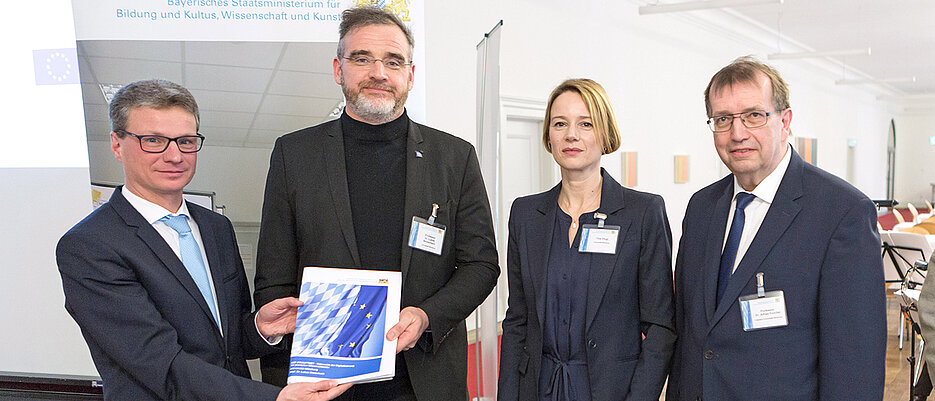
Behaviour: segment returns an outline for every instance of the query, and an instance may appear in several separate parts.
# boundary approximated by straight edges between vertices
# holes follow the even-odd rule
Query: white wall
[[[475,1],[467,11],[463,3],[435,2],[426,3],[427,121],[431,124],[472,141],[474,136],[474,81],[474,46],[499,19],[504,19],[501,55],[501,92],[502,96],[545,100],[552,88],[567,77],[587,77],[597,80],[609,91],[623,134],[623,151],[638,151],[638,189],[660,194],[665,198],[674,241],[678,241],[684,209],[692,193],[722,177],[725,171],[713,148],[712,135],[707,127],[703,96],[704,87],[715,72],[738,56],[753,54],[762,58],[774,51],[775,37],[763,28],[715,11],[670,15],[638,16],[637,3],[616,1],[570,2],[518,0],[509,2]],[[887,104],[862,88],[834,86],[835,73],[808,61],[774,62],[791,87],[794,135],[818,138],[819,166],[844,178],[846,171],[847,139],[857,139],[854,184],[874,199],[885,196],[885,143],[890,115]],[[690,155],[690,181],[685,184],[673,184],[673,158],[677,153]],[[620,177],[620,152],[605,157],[603,164],[615,177]]]
[[[706,126],[703,91],[712,74],[738,56],[753,54],[762,58],[775,51],[775,36],[767,29],[718,11],[670,15],[639,16],[635,1],[560,2],[556,0],[517,0],[506,2],[479,0],[470,3],[425,1],[425,40],[415,46],[425,48],[425,58],[416,64],[416,73],[425,76],[426,104],[425,123],[473,142],[476,134],[476,44],[502,18],[501,96],[544,102],[552,88],[567,77],[589,77],[603,84],[613,101],[623,135],[622,151],[638,151],[639,189],[664,196],[676,246],[681,232],[681,222],[688,199],[694,192],[727,174],[713,148],[712,135]],[[856,139],[853,183],[875,200],[885,196],[886,135],[893,108],[865,88],[834,86],[837,72],[811,61],[785,61],[774,63],[791,87],[794,135],[818,139],[818,166],[843,177],[847,174],[847,140]],[[199,155],[199,170],[188,189],[217,192],[217,203],[227,205],[227,215],[235,222],[259,222],[270,149],[248,149],[208,146]],[[927,145],[928,135],[935,135],[934,116],[902,115],[897,119],[898,148],[897,198],[914,200],[930,194],[928,184],[935,181],[935,168],[928,168],[918,160],[933,160],[935,149]],[[122,182],[122,170],[109,151],[108,142],[89,142],[92,180]],[[690,182],[673,184],[673,155],[690,155]],[[605,157],[604,165],[611,174],[620,178],[620,152]]]
[[[930,184],[935,182],[935,147],[929,144],[930,136],[935,136],[935,106],[926,111],[902,113],[895,118],[896,136],[896,164],[895,197],[902,205],[909,201],[917,206],[923,204],[923,198],[932,201],[932,192]]]
[[[613,102],[623,134],[623,151],[638,151],[640,190],[661,194],[665,199],[675,242],[680,234],[680,223],[690,194],[723,176],[726,171],[717,157],[705,121],[703,91],[712,74],[738,56],[752,54],[762,57],[776,50],[767,30],[716,11],[683,14],[638,16],[636,3],[612,1],[578,3],[521,0],[502,2],[483,0],[472,2],[468,11],[463,3],[426,2],[425,42],[426,58],[415,70],[426,77],[426,123],[473,142],[475,137],[475,46],[498,20],[504,20],[501,56],[501,95],[543,101],[554,86],[569,77],[591,77],[606,87]],[[874,199],[885,196],[886,135],[892,107],[864,88],[833,85],[837,74],[808,61],[783,61],[774,63],[791,87],[794,135],[818,138],[819,166],[844,178],[846,171],[847,140],[857,139],[854,184]],[[258,222],[270,149],[249,149],[207,146],[199,155],[199,170],[188,190],[216,191],[218,204],[225,204],[232,221]],[[909,152],[931,151],[927,146],[913,146],[907,136],[933,124],[922,116],[905,115],[897,122],[898,142],[897,194],[903,199],[919,199],[929,191],[927,182],[935,182],[935,168],[926,171]],[[91,141],[92,180],[122,182],[122,170],[107,149],[108,143]],[[690,181],[685,184],[673,184],[673,158],[677,153],[690,155]],[[620,152],[605,157],[604,166],[619,179]],[[903,172],[932,176],[912,186],[902,176]],[[927,142],[929,134],[918,134]]]

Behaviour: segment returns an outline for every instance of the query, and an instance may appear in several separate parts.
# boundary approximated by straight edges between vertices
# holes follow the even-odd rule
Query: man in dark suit
[[[389,329],[386,338],[397,341],[396,377],[386,382],[355,385],[340,399],[359,400],[454,400],[467,398],[465,318],[485,299],[497,281],[499,270],[488,200],[473,147],[461,139],[411,121],[405,111],[405,101],[413,83],[412,38],[408,28],[392,14],[376,8],[350,8],[342,14],[337,55],[333,61],[335,82],[341,86],[347,102],[341,118],[279,137],[272,153],[266,187],[258,250],[255,300],[258,305],[298,293],[303,267],[320,266],[394,270],[403,272],[400,323]],[[434,223],[445,227],[443,239],[434,250],[421,245],[411,248],[408,240],[414,217],[428,219],[434,216]],[[262,359],[265,379],[279,384],[286,380],[289,354],[285,352]]]
[[[230,220],[219,214],[183,200],[183,188],[192,180],[203,138],[198,132],[199,112],[194,99],[185,88],[167,81],[153,80],[134,82],[117,92],[110,104],[112,152],[124,166],[125,186],[116,188],[109,201],[72,228],[60,239],[56,252],[66,298],[65,307],[80,326],[102,380],[105,400],[331,400],[348,387],[328,382],[296,384],[283,389],[250,379],[245,360],[276,350],[274,344],[294,329],[296,309],[302,303],[294,298],[277,299],[252,314],[247,282]]]
[[[675,271],[677,345],[666,400],[881,400],[883,395],[886,328],[883,276],[874,205],[865,195],[846,182],[802,160],[787,142],[793,113],[789,105],[788,88],[775,69],[747,56],[736,60],[713,76],[705,92],[707,110],[717,152],[733,174],[695,193],[687,206]]]

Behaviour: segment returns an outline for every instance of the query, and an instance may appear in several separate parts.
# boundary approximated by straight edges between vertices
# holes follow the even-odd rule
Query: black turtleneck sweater
[[[355,120],[343,112],[341,117],[347,177],[352,219],[362,268],[368,269],[400,271],[402,245],[405,219],[404,212],[406,180],[406,156],[409,120],[405,110],[399,118],[381,125],[372,125]]]

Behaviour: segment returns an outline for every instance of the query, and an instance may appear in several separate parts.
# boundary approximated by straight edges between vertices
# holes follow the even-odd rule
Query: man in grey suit
[[[927,344],[935,343],[935,278],[928,286],[923,284],[918,303],[918,309],[919,323],[922,337],[925,339]],[[916,358],[924,358],[918,384],[912,387],[912,401],[925,401],[931,392],[933,379],[932,379],[934,371],[928,368],[929,365],[935,366],[935,353],[929,344],[922,355],[917,355]],[[928,261],[927,273],[935,270],[935,254],[933,254]],[[929,376],[924,378],[922,375]]]
[[[258,250],[255,300],[258,305],[297,294],[304,266],[344,267],[401,271],[403,277],[400,322],[388,330],[387,340],[397,340],[396,376],[390,381],[353,386],[341,399],[352,400],[466,400],[466,317],[487,297],[497,280],[499,269],[488,200],[473,147],[461,139],[409,120],[404,103],[413,84],[412,34],[395,15],[376,8],[353,8],[343,12],[337,54],[333,61],[334,81],[342,87],[347,105],[341,118],[279,137],[272,153],[266,187]],[[288,351],[262,359],[264,379],[283,384],[287,376]],[[435,242],[410,242],[410,231],[429,220],[444,232]]]
[[[56,255],[65,294],[65,307],[80,327],[102,379],[105,400],[327,400],[339,395],[347,386],[335,386],[334,381],[295,384],[282,389],[250,379],[245,359],[274,351],[282,335],[293,332],[297,306],[302,303],[294,298],[277,299],[252,312],[247,281],[230,221],[222,215],[183,200],[183,188],[191,181],[204,137],[198,134],[199,112],[195,100],[185,88],[162,79],[131,83],[117,92],[110,104],[112,151],[125,170],[125,185],[116,189],[110,200],[68,231],[59,242]]]

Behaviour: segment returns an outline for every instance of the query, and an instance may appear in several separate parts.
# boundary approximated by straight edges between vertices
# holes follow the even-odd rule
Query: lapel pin
[[[416,149],[415,154],[416,158],[421,158],[423,157],[423,153],[421,151],[417,150]]]

